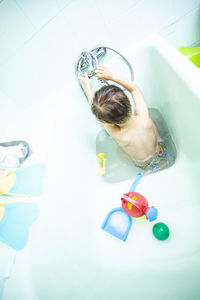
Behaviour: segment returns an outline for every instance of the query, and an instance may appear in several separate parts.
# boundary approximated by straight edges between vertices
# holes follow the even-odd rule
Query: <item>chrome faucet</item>
[[[132,67],[128,60],[120,53],[116,50],[112,48],[106,46],[100,46],[102,47],[97,47],[90,51],[83,51],[79,57],[76,63],[75,68],[76,76],[81,73],[82,77],[86,72],[89,78],[95,75],[95,71],[98,66],[99,66],[99,62],[100,58],[104,56],[107,52],[107,50],[113,52],[119,56],[127,65],[129,67],[131,80],[133,81],[134,77],[134,75]],[[98,82],[100,86],[107,85],[110,83],[105,80],[99,78]],[[86,95],[84,88],[80,80],[79,83],[85,95]]]
[[[83,73],[84,70],[87,69],[87,73],[89,77],[90,77],[94,76],[94,72],[95,70],[98,66],[98,59],[106,53],[106,48],[104,47],[98,47],[91,51],[83,51],[81,54],[77,63],[76,70],[79,73],[83,75],[85,72]]]
[[[81,67],[81,69],[86,68],[87,66],[88,70],[88,76],[91,77],[95,74],[94,73],[95,70],[98,66],[98,61],[96,57],[93,53],[88,51],[85,51],[81,53],[82,62]]]

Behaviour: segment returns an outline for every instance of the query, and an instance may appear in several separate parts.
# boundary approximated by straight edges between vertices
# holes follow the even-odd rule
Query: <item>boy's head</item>
[[[108,123],[113,124],[123,124],[130,118],[131,114],[131,105],[129,99],[123,91],[118,87],[114,85],[108,85],[110,86],[105,86],[103,87],[95,93],[91,109],[92,109],[92,111],[99,121]]]

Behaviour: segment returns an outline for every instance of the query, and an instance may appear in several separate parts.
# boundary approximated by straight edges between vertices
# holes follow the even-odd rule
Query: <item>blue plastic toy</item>
[[[158,215],[158,210],[154,207],[149,207],[147,201],[145,197],[138,193],[134,192],[138,183],[144,175],[142,173],[138,173],[135,178],[128,193],[123,195],[122,199],[122,207],[111,210],[104,221],[101,228],[116,237],[123,241],[127,239],[128,234],[132,225],[132,220],[131,216],[137,218],[145,215],[147,220],[152,221],[156,219]],[[115,218],[116,215],[116,220]]]
[[[120,208],[116,208],[110,211],[107,216],[103,223],[101,228],[109,233],[123,241],[125,241],[128,235],[130,229],[132,225],[132,220],[130,216],[126,213],[124,211],[121,206]],[[115,215],[116,217],[116,221],[118,222],[115,222]]]
[[[132,220],[131,216],[126,213],[123,209],[124,208],[120,207],[114,209],[109,212],[106,218],[103,223],[101,228],[107,232],[118,238],[123,241],[126,241],[129,232],[132,225]],[[138,173],[135,178],[130,190],[133,192],[143,175],[140,173]]]
[[[131,184],[131,189],[130,187],[129,192],[134,192],[136,188],[137,185],[141,179],[142,179],[143,175],[142,173],[138,173],[135,178],[132,185]]]

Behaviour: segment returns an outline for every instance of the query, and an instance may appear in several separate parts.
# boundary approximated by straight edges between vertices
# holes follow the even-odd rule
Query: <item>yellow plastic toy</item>
[[[106,164],[105,153],[99,153],[98,156],[98,161],[99,173],[102,175],[106,173]]]
[[[199,68],[200,68],[200,47],[179,47],[178,50],[193,63]]]

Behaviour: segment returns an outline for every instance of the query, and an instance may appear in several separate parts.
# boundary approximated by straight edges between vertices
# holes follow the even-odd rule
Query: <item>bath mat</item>
[[[34,203],[5,203],[0,205],[0,242],[16,250],[20,250],[24,248],[28,240],[29,233],[31,224],[38,218],[39,214],[39,206]]]
[[[19,195],[17,196],[24,195],[37,197],[40,196],[43,190],[43,180],[45,172],[45,165],[43,164],[36,164],[30,166],[24,167],[17,169],[13,175],[15,176],[15,180],[9,176],[11,181],[13,180],[14,182],[13,186],[10,189],[3,192],[0,194],[9,195]],[[1,182],[1,177],[0,179],[0,184]],[[8,185],[9,187],[9,182]]]
[[[4,176],[0,176],[0,193],[7,193],[13,186],[16,180],[16,175],[14,173],[10,173],[10,174]]]

